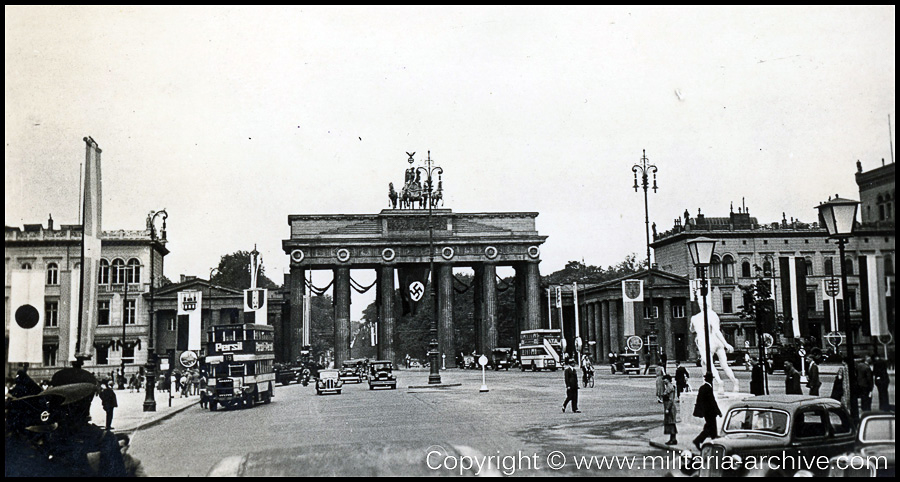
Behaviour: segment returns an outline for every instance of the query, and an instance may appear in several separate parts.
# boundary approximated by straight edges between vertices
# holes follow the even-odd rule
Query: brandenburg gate
[[[458,213],[437,206],[443,189],[439,180],[437,192],[430,189],[430,175],[424,186],[411,167],[400,195],[390,186],[390,207],[377,214],[289,214],[290,238],[282,241],[283,250],[290,258],[290,303],[289,356],[292,361],[299,357],[300,335],[303,328],[302,304],[307,270],[332,270],[333,276],[335,367],[348,358],[350,341],[350,323],[351,269],[370,269],[376,272],[376,303],[378,307],[377,358],[398,361],[392,346],[395,322],[395,274],[400,270],[426,268],[433,260],[434,272],[431,277],[436,283],[438,351],[445,355],[448,367],[455,364],[454,329],[453,296],[454,292],[453,268],[470,268],[474,270],[474,317],[477,351],[488,354],[497,346],[497,266],[511,266],[515,269],[516,331],[541,328],[540,295],[540,247],[547,237],[539,235],[535,226],[536,212]],[[411,291],[423,291],[423,283],[413,283]],[[411,293],[412,299],[424,298],[421,293]],[[400,286],[399,290],[410,290],[410,286]]]

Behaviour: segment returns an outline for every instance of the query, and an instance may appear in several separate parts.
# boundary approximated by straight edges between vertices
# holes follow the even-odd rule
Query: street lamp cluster
[[[154,261],[155,257],[153,244],[157,240],[155,224],[158,217],[162,217],[161,241],[166,242],[166,220],[168,215],[165,209],[158,211],[152,211],[148,217],[147,226],[150,232],[151,241],[150,248],[150,269],[149,276],[150,284],[149,288],[150,298],[150,325],[148,345],[148,354],[146,367],[145,400],[143,406],[143,412],[152,412],[156,411],[155,391],[156,380],[157,376],[156,371],[158,363],[158,359],[155,353],[154,334],[155,320],[154,297],[154,290],[156,282],[156,278],[154,266]]]
[[[434,265],[434,251],[432,211],[434,204],[433,174],[437,174],[439,178],[444,170],[439,166],[434,165],[430,157],[430,150],[425,161],[425,166],[416,167],[416,173],[424,176],[423,196],[428,206],[429,246],[429,271],[431,279],[431,288],[430,293],[433,310],[430,328],[429,356],[430,370],[428,384],[441,384],[440,367],[440,358],[437,335],[438,304],[437,306]],[[414,161],[411,154],[408,161],[411,165]]]
[[[649,175],[653,174],[653,181],[652,188],[655,194],[658,189],[656,179],[657,167],[652,164],[648,164],[648,160],[645,149],[642,154],[641,163],[633,165],[632,170],[634,174],[634,189],[636,193],[641,186],[644,192],[645,224],[646,247],[647,253],[647,285],[645,291],[647,300],[644,306],[648,306],[647,313],[647,318],[649,319],[650,327],[647,333],[647,344],[649,352],[648,365],[655,365],[658,348],[651,338],[656,338],[657,331],[654,316],[654,308],[652,300],[652,285],[650,239],[650,228],[648,206],[648,201]],[[641,184],[638,183],[638,173],[641,173]]]

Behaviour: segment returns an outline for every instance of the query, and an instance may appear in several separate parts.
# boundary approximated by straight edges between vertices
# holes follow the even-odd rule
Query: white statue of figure
[[[706,303],[710,337],[710,349],[713,356],[718,359],[721,368],[733,384],[733,392],[739,392],[739,383],[728,363],[726,354],[734,351],[733,347],[725,340],[720,328],[720,320],[718,316],[713,310],[711,304],[711,297],[707,297]],[[691,317],[691,331],[696,334],[695,339],[700,357],[703,374],[707,372],[706,365],[706,355],[704,321],[702,307],[700,312]],[[712,372],[720,393],[724,392],[724,386],[713,362]]]

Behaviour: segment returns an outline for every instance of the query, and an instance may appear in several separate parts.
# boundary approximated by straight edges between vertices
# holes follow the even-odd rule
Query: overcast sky
[[[632,168],[644,151],[658,170],[659,192],[650,194],[650,218],[663,232],[687,209],[724,217],[745,198],[751,214],[768,223],[785,215],[813,222],[816,204],[832,195],[859,198],[853,175],[858,158],[866,171],[890,161],[895,117],[895,7],[712,8],[431,8],[5,7],[5,222],[8,227],[37,222],[78,223],[79,166],[84,160],[83,136],[93,136],[103,151],[103,229],[143,229],[148,211],[167,208],[169,249],[164,273],[173,280],[186,273],[206,278],[222,254],[259,247],[269,276],[279,283],[289,263],[280,242],[289,236],[288,214],[376,213],[387,206],[387,183],[402,184],[408,150],[421,160],[427,151],[444,169],[445,206],[457,212],[536,211],[538,232],[549,237],[542,249],[541,273],[549,274],[575,259],[602,266],[618,263],[629,253],[645,253],[642,193],[634,193]],[[368,285],[375,273],[354,271],[353,276]],[[369,301],[354,296],[354,319]],[[320,286],[330,281],[331,273],[319,273]]]

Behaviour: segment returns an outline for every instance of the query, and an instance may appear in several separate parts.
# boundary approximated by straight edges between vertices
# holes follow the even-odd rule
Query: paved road
[[[576,467],[576,461],[590,462],[578,457],[663,455],[648,445],[648,432],[661,425],[662,409],[656,401],[654,379],[599,373],[594,389],[581,389],[580,407],[583,413],[560,412],[564,393],[562,372],[488,372],[489,393],[480,393],[481,372],[454,370],[443,372],[443,382],[462,385],[443,391],[407,391],[406,386],[427,384],[427,370],[399,371],[399,390],[369,391],[366,385],[347,384],[342,395],[316,396],[313,386],[276,386],[274,403],[246,409],[211,412],[193,407],[166,421],[133,434],[131,452],[143,462],[149,475],[157,476],[203,476],[215,467],[221,473],[254,476],[277,475],[420,475],[458,473],[465,460],[482,460],[481,473],[513,472],[519,475],[664,475],[662,468],[640,472],[623,468],[589,470]],[[749,374],[738,370],[737,374],[746,390]],[[772,378],[772,388],[784,386],[778,374]],[[559,471],[548,466],[559,462],[566,460]],[[697,381],[700,369],[689,367]],[[831,376],[825,376],[824,383],[830,390]],[[478,466],[463,472],[476,473]],[[483,456],[495,456],[485,462]]]

